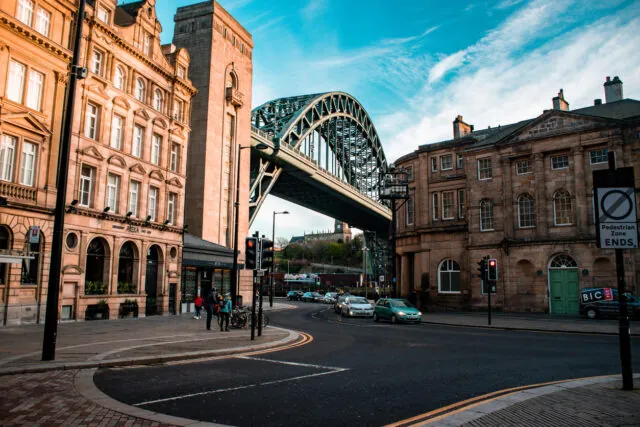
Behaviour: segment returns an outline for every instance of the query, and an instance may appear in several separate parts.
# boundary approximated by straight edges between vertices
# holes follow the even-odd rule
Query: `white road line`
[[[282,361],[270,359],[266,359],[257,357],[245,356],[238,356],[237,359],[254,360],[258,361],[274,363],[294,366],[309,367],[319,369],[323,369],[335,371],[339,372],[344,371],[350,368],[344,368],[312,364],[308,364],[296,362]]]
[[[221,389],[189,394],[167,398],[148,401],[135,404],[132,406],[142,406],[171,401],[184,399],[193,397],[239,390],[258,387],[262,386],[278,384],[286,382],[300,380],[308,378],[338,373],[347,369],[341,369],[340,371],[334,370],[312,374],[277,380],[270,381],[254,384],[229,388]]]

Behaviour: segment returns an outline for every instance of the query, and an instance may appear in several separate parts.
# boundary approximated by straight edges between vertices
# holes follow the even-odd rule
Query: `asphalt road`
[[[386,323],[374,323],[369,319],[342,319],[327,306],[301,303],[298,309],[270,313],[271,324],[311,333],[315,340],[309,344],[294,349],[244,358],[233,358],[207,362],[127,369],[105,369],[97,372],[93,380],[103,392],[122,402],[165,414],[237,426],[383,425],[479,395],[511,387],[558,380],[620,373],[617,336],[607,336],[503,331],[429,325],[393,325]],[[640,342],[633,342],[632,353],[635,357],[634,372],[640,371]]]

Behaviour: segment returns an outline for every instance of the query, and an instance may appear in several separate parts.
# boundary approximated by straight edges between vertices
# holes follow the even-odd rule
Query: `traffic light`
[[[488,262],[488,269],[487,274],[488,280],[495,281],[499,280],[498,279],[498,263],[496,259],[489,259]]]
[[[245,244],[245,268],[248,269],[253,270],[257,268],[258,254],[258,239],[255,237],[247,237]]]
[[[478,263],[478,266],[479,276],[482,280],[486,280],[487,278],[487,263],[486,259],[482,258]]]
[[[273,241],[263,238],[261,240],[261,263],[260,268],[265,270],[270,269],[273,264],[274,256],[274,250],[273,252],[274,245]]]

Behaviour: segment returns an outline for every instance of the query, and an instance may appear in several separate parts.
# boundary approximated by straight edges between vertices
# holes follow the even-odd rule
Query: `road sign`
[[[604,188],[596,188],[596,213],[600,247],[621,249],[638,248],[638,241],[637,218],[635,202],[635,189],[632,187],[606,187]]]
[[[38,226],[31,226],[29,230],[29,243],[32,244],[38,244],[40,241],[40,227]]]

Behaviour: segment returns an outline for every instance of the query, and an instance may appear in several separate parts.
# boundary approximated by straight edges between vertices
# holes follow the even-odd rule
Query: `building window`
[[[461,189],[457,191],[458,201],[458,218],[460,218],[461,219],[465,217],[465,190]]]
[[[51,18],[51,13],[44,9],[40,8],[38,11],[36,21],[36,30],[46,37],[50,36],[49,35]]]
[[[460,293],[460,268],[459,264],[452,260],[448,259],[442,261],[438,267],[438,289],[439,293]]]
[[[437,172],[437,159],[436,157],[432,157],[431,160],[431,171],[433,172]]]
[[[553,197],[554,219],[554,224],[557,226],[568,225],[572,225],[572,203],[570,194],[564,190],[560,190],[555,193]]]
[[[152,36],[148,35],[145,35],[144,38],[144,44],[143,51],[145,55],[150,56],[151,54]]]
[[[117,89],[124,90],[125,86],[126,78],[125,68],[119,65],[116,67],[114,81],[114,85]]]
[[[92,103],[87,103],[87,106],[85,118],[85,136],[92,139],[96,140],[97,138],[99,107]]]
[[[532,171],[531,163],[529,159],[525,159],[527,160],[521,160],[516,162],[516,175],[522,175],[531,173]]]
[[[408,181],[413,181],[414,177],[413,176],[413,167],[407,167],[405,171],[406,172],[406,176]]]
[[[519,228],[528,228],[535,227],[536,223],[534,198],[529,194],[523,194],[518,197],[518,212]]]
[[[158,194],[159,190],[154,187],[149,187],[148,204],[148,215],[150,221],[157,221],[157,208]]]
[[[598,150],[590,151],[590,164],[598,164],[607,163],[608,161],[608,148]]]
[[[159,165],[160,161],[161,144],[162,138],[160,135],[154,134],[152,138],[151,157],[151,162],[156,165]]]
[[[178,172],[179,156],[179,145],[175,143],[172,144],[170,159],[170,165],[169,167],[172,172]]]
[[[183,117],[182,116],[183,104],[182,102],[178,100],[174,100],[173,107],[173,118],[176,120],[182,121]]]
[[[406,202],[406,225],[413,225],[414,221],[414,202],[413,198],[409,198]]]
[[[438,220],[439,214],[438,194],[436,193],[432,193],[432,216],[433,220]]]
[[[452,155],[448,154],[450,155],[446,155],[440,156],[441,170],[452,170],[453,168],[452,159]]]
[[[80,184],[80,190],[79,205],[86,207],[92,207],[93,193],[93,185],[95,177],[95,168],[85,165],[83,165],[81,169]]]
[[[484,158],[478,160],[478,180],[487,180],[492,178],[492,167],[491,158]]]
[[[110,21],[110,11],[103,7],[98,7],[97,14],[97,16],[98,20],[107,25],[109,25]]]
[[[124,118],[117,115],[114,115],[112,119],[111,133],[111,137],[110,146],[115,149],[121,150],[122,146],[123,136]]]
[[[482,200],[480,203],[480,231],[491,231],[494,229],[493,218],[493,203],[489,200]]]
[[[447,220],[454,219],[454,191],[447,191],[442,193],[442,219]]]
[[[138,216],[139,193],[140,187],[140,183],[136,181],[131,181],[129,189],[129,204],[128,211],[132,213],[133,218]]]
[[[28,259],[23,259],[22,263],[21,278],[21,285],[37,285],[40,274],[40,256],[42,240],[42,234],[41,232],[40,242],[31,244],[28,241],[28,235],[26,238],[25,248],[29,253],[32,258]]]
[[[15,102],[19,103],[23,103],[24,88],[25,84],[26,66],[22,64],[12,60],[10,63],[9,77],[8,79],[6,92],[9,99]]]
[[[102,75],[103,67],[104,54],[100,51],[96,49],[93,50],[92,59],[92,72],[97,75]]]
[[[144,128],[138,125],[134,125],[134,135],[132,147],[132,155],[137,157],[141,157],[142,147],[144,139]]]
[[[30,0],[19,0],[17,18],[19,20],[28,26],[31,26],[33,21],[34,2]]]
[[[136,81],[135,96],[138,101],[144,102],[145,94],[145,84],[142,78],[137,78]]]
[[[36,144],[25,142],[24,141],[22,151],[22,158],[20,174],[20,184],[27,186],[34,186],[35,169],[37,153],[37,148]]]
[[[167,206],[167,224],[172,225],[176,224],[175,223],[175,219],[177,195],[174,193],[169,193],[168,197]]]
[[[44,76],[43,74],[34,70],[30,70],[29,75],[29,82],[28,89],[26,106],[34,110],[41,111],[43,94]]]
[[[85,294],[93,295],[106,293],[107,284],[109,281],[109,270],[110,260],[108,243],[102,237],[96,237],[88,245],[86,254],[85,283]]]
[[[154,94],[154,107],[157,111],[162,112],[163,110],[163,97],[162,93],[160,89],[155,89]]]
[[[17,141],[17,137],[12,136],[8,135],[2,135],[2,143],[0,149],[0,180],[7,181],[12,181],[13,177],[13,169],[14,165],[15,149]]]
[[[185,67],[181,66],[178,66],[177,69],[177,76],[180,78],[185,78],[186,72]]]
[[[461,154],[457,154],[456,157],[456,163],[457,161],[456,168],[459,169],[463,169],[464,166],[463,157]]]
[[[557,156],[552,156],[551,159],[551,169],[554,170],[564,169],[568,168],[569,162],[568,156],[566,155],[561,155]]]
[[[112,212],[118,212],[118,201],[120,182],[120,176],[112,174],[108,174],[107,190],[107,194],[106,207],[110,207]]]

